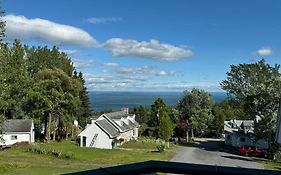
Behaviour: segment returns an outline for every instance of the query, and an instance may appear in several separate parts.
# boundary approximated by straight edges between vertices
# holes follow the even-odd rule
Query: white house
[[[259,148],[266,149],[268,149],[268,142],[262,139],[255,142],[253,137],[254,131],[254,121],[252,120],[231,120],[229,121],[224,121],[224,130],[225,140],[225,144],[228,145],[235,147],[248,146],[255,146]]]
[[[3,122],[2,127],[2,134],[0,134],[0,139],[1,137],[0,144],[0,145],[5,146],[9,146],[14,144],[18,142],[23,142],[34,143],[35,139],[35,135],[34,126],[33,120],[27,119],[14,119],[12,120],[7,120]]]
[[[112,149],[115,143],[113,142],[116,140],[121,140],[125,142],[132,140],[136,140],[138,137],[138,132],[139,124],[135,120],[135,114],[129,114],[127,108],[120,111],[102,114],[101,116],[93,118],[91,124],[88,124],[86,128],[78,135],[80,138],[80,147],[91,147],[108,149]]]

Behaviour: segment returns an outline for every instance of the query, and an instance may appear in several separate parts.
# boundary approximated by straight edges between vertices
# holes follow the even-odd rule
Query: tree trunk
[[[186,135],[186,140],[188,143],[189,139],[189,133],[187,128]]]
[[[167,141],[167,148],[169,148],[169,141]]]
[[[55,141],[56,135],[56,129],[54,129],[53,137],[53,141]]]
[[[66,139],[67,141],[68,139],[68,127],[65,127]]]
[[[71,138],[74,138],[74,126],[72,126],[71,129]]]
[[[193,139],[194,138],[193,127],[191,127],[191,139]]]
[[[47,135],[46,140],[49,142],[51,138],[51,130],[50,132],[51,126],[51,122],[52,118],[51,117],[51,113],[49,113],[48,116],[48,120],[47,131]]]

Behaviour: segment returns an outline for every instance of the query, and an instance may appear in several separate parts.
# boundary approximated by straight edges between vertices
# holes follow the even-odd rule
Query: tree
[[[244,110],[247,115],[254,119],[258,116],[261,117],[259,121],[255,126],[255,133],[256,139],[264,138],[272,145],[274,141],[278,106],[281,95],[281,76],[279,72],[280,65],[271,66],[262,59],[256,63],[248,64],[231,65],[231,69],[229,73],[228,71],[226,80],[222,81],[221,84],[222,88],[232,95],[242,105]]]
[[[83,127],[85,127],[89,118],[92,114],[91,105],[87,90],[87,88],[85,86],[85,80],[84,80],[82,72],[79,72],[77,79],[81,82],[82,86],[83,86],[80,92],[79,93],[79,97],[81,101],[81,106],[80,113],[78,119],[79,125]],[[75,76],[74,77],[75,79]]]
[[[3,11],[0,5],[0,43],[4,42],[3,41],[4,36],[5,38],[5,29],[6,23],[4,20],[3,22],[4,10]],[[1,4],[1,0],[0,2]]]
[[[174,125],[169,115],[165,112],[164,111],[160,119],[159,128],[159,134],[160,138],[164,140],[168,143],[168,148],[169,146],[169,140],[173,134],[174,132]]]
[[[160,118],[167,112],[167,108],[165,103],[163,99],[159,98],[155,100],[154,104],[151,105],[151,116],[149,121],[148,122],[148,126],[152,129],[153,127],[154,132],[154,136],[156,137],[160,137],[159,129]]]
[[[191,134],[191,138],[195,134],[197,135],[202,133],[206,131],[206,125],[210,118],[212,118],[211,110],[212,104],[212,99],[210,94],[209,93],[202,90],[196,89],[192,89],[192,91],[191,92],[187,91],[184,92],[184,95],[180,101],[179,100],[178,108],[180,115],[180,124],[178,124],[184,131],[185,132],[185,136],[188,141],[189,137],[189,131]]]
[[[18,40],[16,40],[10,49],[7,44],[1,44],[0,53],[1,60],[0,63],[0,73],[1,71],[0,80],[0,112],[7,118],[19,118],[24,117],[24,113],[22,110],[22,103],[27,91],[30,80],[28,76],[27,70],[24,58],[24,50],[22,46]]]
[[[69,131],[68,128],[69,122],[73,123],[74,118],[78,116],[77,112],[81,106],[81,102],[79,97],[79,93],[82,87],[80,82],[69,77],[66,73],[59,69],[52,70],[48,69],[44,69],[39,71],[35,78],[35,81],[32,87],[28,92],[25,102],[25,110],[27,114],[40,121],[45,124],[45,136],[46,140],[50,140],[51,136],[51,128],[52,124],[58,122],[57,127],[62,130],[64,126],[64,131],[66,134],[66,138]]]

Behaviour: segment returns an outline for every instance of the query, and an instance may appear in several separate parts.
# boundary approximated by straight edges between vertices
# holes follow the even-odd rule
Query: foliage
[[[158,151],[159,153],[160,151],[160,153],[165,151],[165,145],[163,144],[158,144],[156,147]]]
[[[3,41],[4,36],[5,38],[5,30],[6,22],[2,20],[2,18],[4,15],[4,9],[3,11],[0,5],[0,43],[4,42]],[[1,4],[3,2],[1,1],[0,1]]]
[[[160,119],[159,130],[159,134],[160,138],[166,141],[167,143],[173,134],[174,129],[174,125],[169,115],[165,112],[164,112],[161,117]]]
[[[57,158],[73,159],[74,158],[74,154],[71,152],[65,152],[53,149],[48,149],[50,150],[46,149],[40,147],[34,146],[27,149],[30,152],[38,154],[48,155],[53,156]]]
[[[22,46],[20,41],[16,40],[11,47],[7,44],[1,44],[0,51],[0,115],[4,117],[4,119],[19,118],[32,118],[34,121],[37,127],[45,126],[43,130],[45,131],[45,138],[50,139],[50,133],[52,132],[54,138],[59,137],[68,137],[69,133],[72,129],[73,121],[78,119],[84,126],[86,120],[91,114],[90,104],[82,73],[76,74],[74,76],[74,68],[73,64],[66,54],[62,52],[56,47],[49,49],[46,47],[34,47]]]
[[[257,116],[261,118],[255,126],[255,131],[256,139],[263,138],[267,140],[272,143],[274,139],[276,124],[278,106],[281,95],[281,76],[279,72],[280,65],[271,66],[263,59],[257,63],[247,64],[231,65],[231,69],[230,72],[227,72],[227,80],[222,81],[221,85],[223,89],[233,96],[238,102],[242,104],[245,113],[253,119]]]
[[[190,131],[193,138],[193,134],[197,135],[202,134],[202,132],[206,132],[207,130],[207,124],[213,117],[211,110],[213,103],[211,96],[209,93],[202,90],[196,89],[192,89],[192,91],[185,91],[183,96],[181,100],[180,100],[178,104],[179,116],[180,120],[179,121],[180,123],[178,124],[185,133],[188,141],[189,133]]]

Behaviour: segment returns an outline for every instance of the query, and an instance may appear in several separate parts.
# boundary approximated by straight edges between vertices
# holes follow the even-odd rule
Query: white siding
[[[98,148],[108,149],[112,149],[112,139],[110,139],[108,135],[95,124],[90,124],[85,130],[79,134],[80,138],[80,146],[83,147],[83,136],[87,137],[86,138],[86,147],[90,147],[91,142],[95,134],[99,134],[98,135],[96,139],[94,145],[93,143],[93,147]]]
[[[5,145],[12,145],[18,142],[27,142],[32,143],[34,142],[34,138],[33,136],[33,140],[31,134],[29,133],[7,133],[3,135],[2,136],[2,137],[5,141]],[[17,137],[17,139],[15,140],[10,139],[13,137]]]

